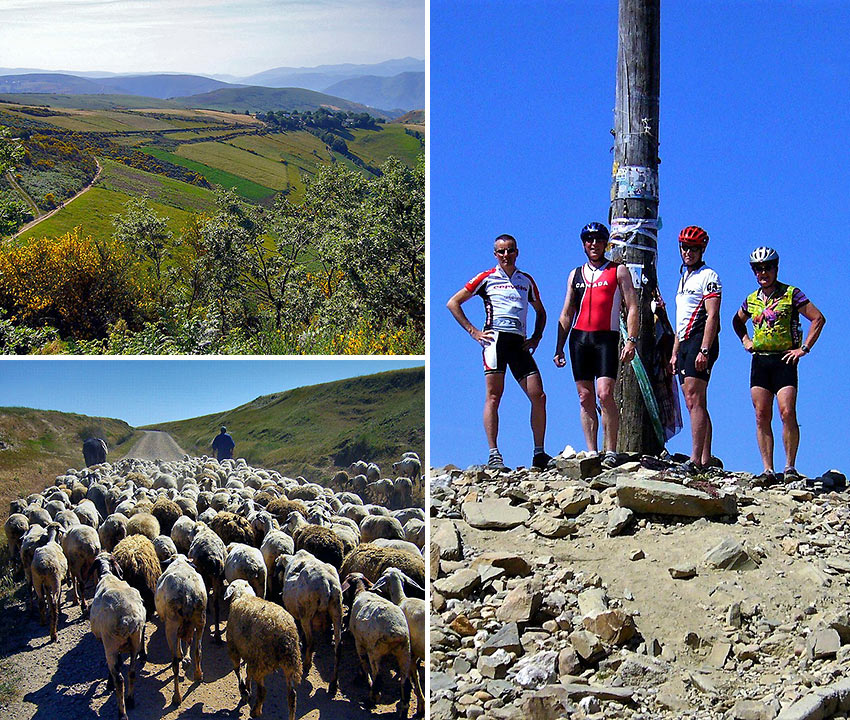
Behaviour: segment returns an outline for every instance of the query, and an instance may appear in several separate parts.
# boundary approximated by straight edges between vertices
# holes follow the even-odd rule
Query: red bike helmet
[[[702,228],[698,226],[687,226],[679,233],[679,243],[685,245],[705,249],[709,241],[709,237],[706,231]]]

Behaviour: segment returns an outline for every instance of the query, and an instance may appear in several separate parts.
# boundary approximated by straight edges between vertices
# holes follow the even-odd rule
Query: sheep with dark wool
[[[425,584],[425,564],[423,556],[389,547],[379,547],[370,543],[359,546],[344,559],[340,572],[340,577],[345,577],[351,573],[361,573],[372,582],[376,582],[388,567],[396,567],[423,588]]]
[[[249,521],[244,517],[228,511],[219,511],[215,517],[211,519],[209,526],[222,540],[226,546],[234,542],[252,545],[255,540],[254,531]]]
[[[138,590],[142,598],[148,619],[153,617],[155,610],[155,596],[156,586],[161,573],[161,566],[153,542],[143,535],[130,535],[118,543],[112,554],[114,559],[121,569],[124,580],[131,586]]]
[[[331,565],[338,571],[342,564],[344,556],[344,544],[332,529],[316,525],[307,525],[296,530],[293,536],[296,551],[301,550],[306,550],[319,560]]]
[[[174,523],[182,514],[181,508],[177,503],[162,494],[157,499],[150,512],[159,521],[160,527],[160,533],[164,535],[170,535]]]
[[[278,668],[282,669],[286,684],[289,720],[296,720],[296,687],[301,682],[302,672],[301,650],[295,621],[285,609],[274,603],[256,597],[248,583],[243,580],[236,580],[226,588],[225,599],[230,601],[230,613],[227,628],[227,640],[228,652],[237,677],[240,693],[247,698],[248,688],[241,678],[240,664],[243,659],[246,663],[246,678],[256,684],[255,698],[251,706],[251,717],[260,717],[266,693],[265,677]]]

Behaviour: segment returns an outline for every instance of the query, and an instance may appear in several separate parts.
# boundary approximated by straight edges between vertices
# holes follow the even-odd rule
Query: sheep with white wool
[[[103,644],[111,681],[114,688],[118,706],[119,720],[127,720],[126,706],[134,707],[134,690],[137,658],[142,668],[145,661],[145,609],[140,593],[120,578],[120,569],[108,553],[100,553],[92,568],[98,581],[90,612],[91,631]],[[129,652],[130,660],[126,697],[122,673],[120,652]]]
[[[82,612],[86,613],[85,586],[85,579],[88,575],[91,567],[101,551],[101,545],[98,532],[90,526],[79,524],[67,531],[62,541],[62,548],[67,559],[72,580],[74,603],[80,602]]]
[[[55,642],[57,638],[58,613],[61,608],[61,587],[68,572],[68,563],[60,545],[55,541],[60,538],[61,528],[57,523],[51,523],[47,529],[47,541],[35,550],[31,566],[31,574],[33,586],[39,603],[42,624],[46,624],[49,612],[51,640]]]
[[[257,717],[262,714],[262,706],[266,695],[265,676],[278,668],[282,669],[286,683],[289,720],[296,720],[296,688],[302,677],[302,661],[297,629],[293,618],[285,609],[274,603],[255,597],[250,585],[245,580],[235,580],[227,589],[225,599],[230,601],[230,613],[227,628],[227,638],[228,652],[236,674],[240,691],[243,697],[248,697],[248,688],[242,680],[240,666],[242,659],[246,661],[246,678],[256,684],[256,695],[251,707],[251,717]]]
[[[424,595],[424,589],[409,578],[396,568],[387,568],[372,588],[373,592],[385,595],[395,604],[401,608],[407,621],[410,640],[413,684],[417,697],[417,715],[424,715],[425,704],[419,675],[420,667],[424,663],[426,642],[425,622],[427,607],[426,601],[418,597],[406,597],[405,589]]]
[[[127,536],[127,528],[128,518],[122,514],[118,513],[111,513],[104,521],[98,529],[98,533],[102,549],[107,552],[112,552],[117,544]]]
[[[274,570],[277,558],[283,555],[292,555],[295,551],[294,541],[292,537],[282,530],[276,529],[268,532],[264,538],[260,550],[266,566],[268,584],[266,597],[273,599],[280,597],[281,587]]]
[[[165,568],[178,554],[176,546],[172,539],[166,535],[160,535],[153,539],[154,548],[162,568]]]
[[[263,555],[259,549],[243,543],[234,542],[227,545],[227,555],[224,568],[225,579],[229,584],[238,579],[246,580],[251,586],[257,598],[265,598],[265,594],[267,578],[267,571]]]
[[[281,595],[284,607],[297,620],[305,639],[304,671],[308,671],[311,665],[314,646],[313,632],[325,630],[329,621],[333,629],[334,647],[334,668],[328,691],[331,697],[336,694],[342,623],[342,590],[337,570],[331,565],[321,561],[305,550],[299,550],[295,555],[278,557],[275,567],[275,574],[282,588]]]
[[[172,526],[170,536],[176,547],[179,553],[187,554],[192,541],[194,538],[196,521],[184,515],[176,520]]]
[[[102,521],[102,517],[93,501],[88,499],[84,499],[73,510],[78,517],[81,523],[97,529]]]
[[[220,619],[220,603],[224,593],[224,570],[227,553],[227,549],[220,537],[201,522],[197,522],[196,531],[189,549],[188,555],[203,578],[206,588],[211,592],[214,609],[215,627],[214,636],[216,642],[221,642]]]
[[[35,609],[34,595],[31,566],[35,551],[41,546],[46,543],[48,539],[46,527],[39,524],[31,524],[21,541],[20,552],[20,559],[24,571],[27,584],[27,597],[30,613]]]
[[[7,546],[14,564],[21,564],[20,551],[22,540],[29,528],[29,523],[25,515],[21,513],[11,513],[4,524],[4,530],[7,541]]]
[[[404,540],[405,538],[404,530],[401,524],[396,518],[389,516],[385,516],[369,515],[362,520],[360,524],[361,538],[361,543],[368,543],[377,538],[397,539]]]
[[[191,644],[194,667],[193,681],[198,682],[202,681],[201,658],[201,640],[206,622],[207,591],[201,576],[183,555],[177,555],[170,563],[159,579],[156,589],[155,600],[157,612],[165,625],[165,633],[172,656],[172,667],[174,679],[174,690],[172,701],[173,705],[179,705],[182,699],[179,686],[180,676],[180,662]]]
[[[411,664],[410,641],[406,618],[402,610],[390,601],[370,591],[371,583],[361,574],[355,573],[347,576],[342,586],[343,596],[350,609],[348,627],[354,637],[356,650],[370,689],[369,699],[371,704],[375,704],[379,687],[381,662],[387,657],[394,657],[398,665],[401,681],[401,698],[398,708],[399,718],[406,718],[410,699],[410,676]]]

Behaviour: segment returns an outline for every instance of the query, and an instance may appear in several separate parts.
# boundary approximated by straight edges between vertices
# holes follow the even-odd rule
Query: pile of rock
[[[498,473],[479,467],[431,470],[431,719],[459,718],[552,720],[563,717],[626,718],[694,718],[812,720],[850,711],[850,635],[848,604],[850,505],[843,476],[835,470],[793,487],[752,488],[753,475],[716,470],[695,480],[678,475],[674,463],[638,457],[605,472],[597,459],[566,451],[552,470]]]

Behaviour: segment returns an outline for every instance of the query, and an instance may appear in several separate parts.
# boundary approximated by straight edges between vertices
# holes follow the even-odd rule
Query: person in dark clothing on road
[[[231,436],[227,433],[227,428],[222,425],[219,435],[216,436],[212,442],[212,447],[216,453],[216,456],[219,461],[232,458],[232,452],[235,446],[235,443]]]
[[[106,443],[102,438],[89,438],[83,442],[83,452],[85,463],[87,467],[106,462],[108,450]]]

